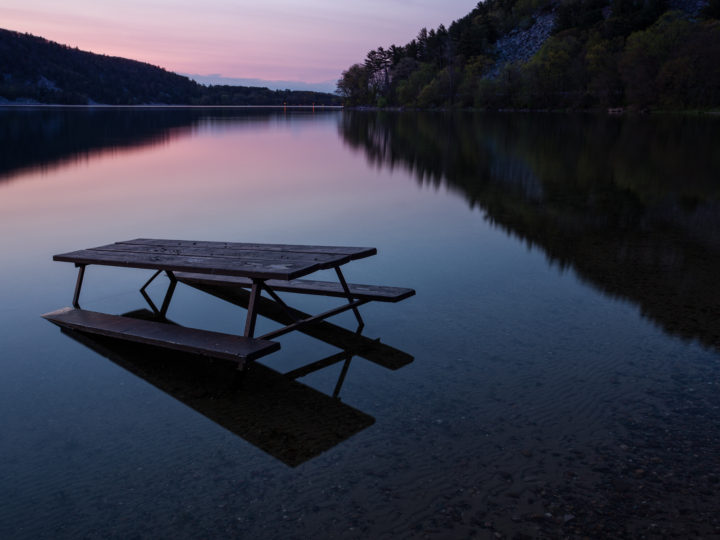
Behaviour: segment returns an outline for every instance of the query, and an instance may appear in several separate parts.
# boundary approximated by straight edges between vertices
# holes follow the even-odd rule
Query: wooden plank
[[[276,291],[293,292],[298,293],[336,297],[346,297],[340,283],[334,282],[307,280],[292,280],[288,281],[274,280],[269,280],[265,283]],[[398,302],[416,294],[414,289],[395,287],[359,284],[347,284],[354,298],[385,302]],[[252,285],[252,280],[240,277],[212,275],[180,272],[176,274],[178,280],[189,285],[200,284],[215,286],[238,287],[248,287]]]
[[[337,347],[345,350],[390,370],[397,370],[414,361],[414,357],[409,354],[385,344],[381,343],[379,339],[371,339],[362,335],[326,321],[320,321],[312,324],[300,326],[297,331]],[[309,318],[310,315],[294,308],[289,308],[290,313],[295,317],[294,319],[280,306],[274,301],[260,296],[257,302],[258,314],[284,325],[292,324],[296,320]],[[215,286],[196,283],[192,283],[191,286],[246,309],[250,294],[247,290],[239,287]]]
[[[340,255],[320,253],[311,253],[284,251],[277,251],[223,247],[219,248],[207,247],[191,247],[181,246],[177,247],[148,245],[121,242],[112,244],[90,248],[86,251],[101,251],[149,254],[160,254],[178,256],[207,257],[218,258],[229,258],[239,260],[246,260],[273,264],[287,262],[317,263],[320,269],[329,269],[347,263],[352,259],[347,255]]]
[[[275,251],[331,254],[340,255],[347,255],[353,260],[375,255],[378,249],[370,247],[326,246],[282,244],[249,243],[233,242],[202,241],[180,240],[154,239],[139,238],[122,242],[128,244],[136,244],[151,245],[169,247],[187,247],[232,248]]]
[[[184,327],[158,322],[71,308],[63,308],[43,315],[44,318],[62,327],[120,339],[168,348],[196,354],[237,361],[242,364],[245,360],[253,360],[280,349],[279,343]]]
[[[81,264],[94,264],[138,268],[167,270],[183,272],[215,273],[236,276],[254,277],[264,279],[274,279],[289,280],[309,274],[319,269],[319,264],[308,261],[304,262],[298,261],[275,262],[271,261],[244,261],[240,259],[181,256],[150,253],[114,252],[106,251],[80,250],[73,252],[60,254],[53,256],[53,260]]]

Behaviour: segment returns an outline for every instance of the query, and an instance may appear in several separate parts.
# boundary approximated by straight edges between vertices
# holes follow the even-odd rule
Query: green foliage
[[[491,107],[503,107],[524,108],[529,105],[529,99],[528,90],[530,86],[526,73],[520,65],[516,63],[512,63],[505,66],[498,76],[493,82],[495,84],[483,90],[489,93],[491,97],[491,101],[484,105]]]
[[[558,5],[556,23],[554,29],[557,33],[569,29],[586,29],[592,27],[603,19],[602,9],[607,5],[606,0],[562,0]]]
[[[489,56],[479,55],[469,59],[465,64],[461,76],[461,80],[457,94],[458,104],[467,107],[475,106],[475,98],[480,89],[482,78],[492,66],[494,62]]]
[[[422,29],[408,45],[370,51],[364,65],[367,73],[366,83],[355,86],[357,91],[346,99],[347,104],[376,104],[381,96],[388,105],[425,107],[472,106],[487,108],[589,108],[622,106],[680,108],[711,107],[720,105],[717,75],[720,64],[719,40],[714,22],[720,0],[711,0],[704,13],[707,21],[693,21],[685,14],[665,12],[667,0],[485,0],[447,29],[442,25],[435,30]],[[532,26],[535,17],[553,7],[556,17],[553,34],[529,61],[495,68],[494,56],[507,57],[507,51],[496,51],[497,38]]]
[[[337,84],[337,93],[345,99],[345,103],[352,106],[366,104],[368,103],[371,95],[369,88],[369,80],[367,68],[360,64],[355,64],[347,70],[343,72],[341,77]]]
[[[451,85],[450,84],[450,76],[447,68],[445,68],[437,73],[429,83],[423,87],[418,96],[417,101],[418,106],[425,108],[438,106],[448,104],[450,100]]]
[[[552,4],[550,0],[518,0],[512,8],[512,14],[518,19],[522,19],[527,17],[531,17],[540,10],[548,7]]]
[[[579,53],[581,49],[581,40],[574,34],[568,32],[550,37],[537,53],[525,67],[523,75],[527,80],[528,76],[532,81],[526,81],[526,86],[530,86],[533,90],[532,102],[527,105],[545,107],[559,103],[567,106],[574,103],[569,102],[568,89],[575,87],[583,87],[584,69]]]
[[[379,93],[384,95],[388,91],[390,84],[390,69],[392,65],[393,57],[393,50],[384,50],[382,46],[375,50],[371,50],[367,55],[364,65],[368,81],[374,95]]]
[[[418,97],[422,90],[434,77],[435,73],[435,69],[433,65],[427,62],[420,64],[416,70],[411,73],[407,80],[400,83],[397,94],[398,100],[400,104],[408,106],[419,106],[418,101]]]
[[[668,108],[708,107],[716,106],[720,101],[720,21],[715,20],[696,26],[688,37],[670,56],[660,68],[656,81],[660,104]]]
[[[702,12],[702,16],[707,19],[720,19],[720,0],[709,0]]]
[[[633,33],[627,40],[624,52],[620,61],[620,69],[625,85],[627,97],[634,104],[641,106],[648,106],[658,101],[659,91],[657,78],[663,64],[669,60],[674,52],[689,35],[691,31],[691,23],[681,17],[675,12],[668,12],[651,27],[646,30]]]
[[[607,36],[627,36],[633,32],[645,29],[656,21],[667,9],[667,0],[613,0],[611,14],[610,18],[605,22],[603,30]]]
[[[588,79],[588,93],[594,96],[599,105],[611,107],[620,106],[623,95],[623,87],[618,67],[618,62],[624,46],[624,39],[618,38],[605,39],[597,32],[592,34],[587,43],[585,50],[585,63]]]
[[[620,69],[629,101],[640,106],[650,106],[656,104],[666,108],[680,108],[716,106],[720,101],[720,21],[693,23],[684,19],[676,12],[669,12],[662,16],[656,23],[646,30],[634,33],[629,37],[620,62]]]

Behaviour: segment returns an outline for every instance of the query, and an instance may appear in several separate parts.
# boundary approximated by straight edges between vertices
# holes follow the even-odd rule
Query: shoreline
[[[170,109],[177,108],[216,109],[220,108],[225,109],[265,109],[269,108],[284,109],[314,109],[318,108],[327,109],[345,109],[340,105],[193,105],[171,104],[149,104],[127,105],[95,104],[80,105],[70,104],[26,103],[0,102],[0,108],[66,108],[89,109],[105,109],[109,108],[116,109]]]
[[[344,107],[345,110],[365,112],[472,112],[495,113],[518,113],[587,114],[601,114],[611,116],[630,116],[664,114],[695,115],[720,115],[720,109],[703,110],[693,109],[684,110],[662,109],[646,109],[640,110],[630,107],[623,107],[600,109],[529,109],[501,108],[497,109],[440,107],[436,108],[379,107],[373,106],[354,106],[352,107]]]
[[[676,115],[720,116],[720,109],[704,110],[671,110],[660,109],[654,110],[648,109],[640,110],[632,108],[584,109],[525,109],[503,108],[498,109],[442,107],[434,108],[388,107],[364,106],[322,105],[205,105],[159,104],[119,105],[105,104],[87,104],[83,105],[73,104],[39,103],[18,103],[17,102],[0,102],[0,109],[80,109],[84,110],[101,109],[147,109],[152,110],[175,109],[289,109],[297,110],[308,109],[344,110],[362,112],[387,112],[398,113],[402,112],[481,113],[535,113],[558,114],[588,114],[613,116]]]

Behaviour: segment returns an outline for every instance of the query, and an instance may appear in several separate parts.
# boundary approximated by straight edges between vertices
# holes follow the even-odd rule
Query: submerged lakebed
[[[720,423],[720,291],[716,278],[720,271],[720,119],[713,117],[611,117],[586,115],[215,109],[118,109],[0,108],[0,219],[3,376],[0,385],[0,535],[4,538],[192,537],[233,536],[253,538],[366,537],[709,537],[720,533]],[[348,281],[415,288],[417,295],[398,304],[363,305],[364,335],[383,347],[305,374],[304,367],[342,350],[298,332],[281,337],[282,350],[262,359],[241,381],[222,363],[60,332],[39,315],[70,304],[76,269],[51,260],[53,254],[139,237],[377,247],[379,255],[347,265]],[[138,290],[152,272],[90,266],[83,291],[83,308],[121,314],[145,307]],[[168,317],[185,325],[239,334],[245,319],[241,308],[179,285]],[[297,297],[292,303],[311,313],[325,309],[326,299]],[[330,321],[354,332],[351,312]],[[160,283],[149,291],[156,300],[164,291]],[[277,327],[261,319],[259,332]]]

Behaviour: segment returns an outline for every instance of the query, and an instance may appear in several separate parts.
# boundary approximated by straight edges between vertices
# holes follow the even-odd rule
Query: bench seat
[[[345,292],[339,282],[319,281],[300,279],[286,281],[269,279],[265,282],[272,290],[335,297],[345,297]],[[353,298],[385,302],[398,302],[415,294],[414,289],[396,287],[356,284],[347,284]],[[198,273],[175,272],[175,276],[179,281],[189,285],[203,285],[247,288],[252,286],[252,280],[244,277],[204,274]]]
[[[253,339],[228,334],[179,326],[165,323],[66,307],[42,316],[60,327],[136,342],[218,358],[237,361],[241,367],[245,361],[259,358],[279,349],[281,344],[272,341]]]

